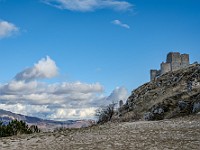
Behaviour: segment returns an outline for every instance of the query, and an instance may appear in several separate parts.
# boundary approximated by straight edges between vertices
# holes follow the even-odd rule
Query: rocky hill
[[[154,80],[143,85],[132,91],[132,93],[125,103],[122,107],[118,109],[117,113],[112,117],[112,120],[124,121],[137,120],[158,120],[167,118],[171,118],[200,112],[200,64],[195,63],[185,68],[175,71],[168,72],[162,75]]]

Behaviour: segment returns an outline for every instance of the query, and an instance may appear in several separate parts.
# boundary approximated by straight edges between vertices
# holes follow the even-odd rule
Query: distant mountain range
[[[12,112],[0,109],[0,122],[1,120],[4,124],[8,124],[10,121],[15,119],[24,121],[29,125],[36,125],[41,129],[45,131],[52,130],[56,128],[62,128],[60,127],[71,128],[78,128],[90,126],[90,125],[95,122],[92,120],[73,120],[61,121],[45,120],[40,118],[27,116],[19,114],[12,113]]]

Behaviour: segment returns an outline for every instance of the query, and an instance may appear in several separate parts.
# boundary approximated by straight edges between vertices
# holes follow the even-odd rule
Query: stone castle
[[[151,81],[155,79],[161,75],[166,73],[170,71],[174,71],[188,66],[190,65],[189,58],[189,54],[181,54],[178,52],[171,52],[167,54],[166,64],[165,62],[162,62],[160,65],[160,68],[161,66],[160,70],[156,70],[154,69],[150,70],[150,77]]]

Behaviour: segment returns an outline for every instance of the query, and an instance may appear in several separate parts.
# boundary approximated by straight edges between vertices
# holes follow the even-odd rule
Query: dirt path
[[[115,123],[92,127],[92,128],[76,130],[56,132],[54,133],[43,133],[37,134],[16,136],[14,137],[0,138],[0,149],[3,150],[91,150],[96,150],[100,149],[105,150],[120,150],[133,149],[138,150],[142,149],[153,150],[164,150],[172,149],[189,150],[193,149],[197,150],[200,149],[200,115],[196,115],[198,116],[193,116],[175,119],[169,120],[151,122],[141,121],[139,122]]]

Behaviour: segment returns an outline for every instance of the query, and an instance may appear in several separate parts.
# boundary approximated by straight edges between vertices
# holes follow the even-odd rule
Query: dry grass
[[[107,150],[111,149],[115,150],[134,149],[138,150],[143,149],[151,150],[178,149],[184,150],[185,149],[200,149],[200,115],[174,119],[150,122],[142,121],[134,122],[114,123],[110,123],[98,126],[94,126],[89,128],[82,129],[76,130],[78,129],[65,130],[57,132],[51,133],[42,133],[30,135],[25,135],[3,138],[0,139],[0,149],[3,150],[54,150],[89,150],[98,149]]]

